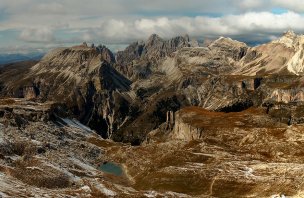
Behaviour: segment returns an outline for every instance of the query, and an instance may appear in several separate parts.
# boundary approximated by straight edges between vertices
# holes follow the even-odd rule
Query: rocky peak
[[[239,60],[246,55],[248,48],[248,47],[245,43],[234,40],[230,38],[220,37],[220,38],[211,43],[208,47],[212,51],[219,55],[224,55],[225,57],[229,57],[237,61]]]
[[[189,47],[191,46],[190,39],[188,35],[184,35],[186,36],[178,36],[174,38],[173,38],[168,41],[170,46],[173,48],[185,47]]]
[[[297,36],[293,30],[289,30],[283,34],[283,37],[294,38]]]
[[[189,41],[189,45],[192,47],[200,47],[200,46],[199,42],[195,39],[191,39],[191,41]]]
[[[152,62],[159,60],[167,56],[181,48],[185,47],[189,47],[193,44],[196,45],[197,42],[193,41],[194,42],[190,42],[190,39],[188,35],[182,36],[178,36],[168,40],[165,40],[156,34],[152,34],[148,39],[146,42],[140,42],[140,41],[133,43],[124,50],[117,53],[116,60],[117,61],[119,65],[124,66],[128,65],[134,61],[132,60],[136,60],[145,59]]]
[[[189,47],[193,45],[197,48],[197,42],[193,41],[191,43],[188,35],[182,36],[178,36],[168,40],[163,39],[159,36],[155,34],[152,34],[147,41],[143,42],[141,41],[135,42],[131,44],[123,51],[118,52],[116,55],[116,66],[115,64],[116,69],[131,79],[135,79],[139,77],[141,78],[143,77],[145,78],[151,74],[151,70],[153,70],[153,67],[157,67],[161,61],[163,61],[166,57],[171,55],[178,50],[184,47]]]
[[[296,44],[298,39],[298,35],[297,35],[291,30],[290,30],[286,32],[281,36],[283,37],[277,38],[279,39],[273,41],[272,43],[276,43],[283,44],[287,47],[289,48],[293,48],[295,44]]]
[[[70,78],[79,79],[81,75],[87,74],[93,72],[104,60],[108,63],[114,63],[115,59],[113,54],[106,46],[100,45],[96,47],[90,47],[82,45],[77,46],[62,48],[58,48],[53,50],[45,55],[39,63],[35,66],[30,69],[34,72],[33,73],[56,72],[62,72],[65,76]]]
[[[85,42],[83,42],[82,45],[84,47],[88,47],[88,44]]]
[[[101,54],[101,60],[103,60],[109,63],[114,63],[115,61],[115,57],[113,53],[105,46],[104,45],[100,45],[95,48],[98,53]]]
[[[248,46],[244,43],[236,40],[234,40],[228,37],[221,37],[212,42],[211,43],[209,46],[210,47],[212,47],[224,45],[235,46],[239,46],[243,47]]]
[[[145,45],[148,46],[158,44],[158,43],[163,41],[163,40],[160,36],[156,34],[152,34],[148,39],[149,40],[147,40]]]
[[[282,35],[283,36],[269,43],[263,46],[268,46],[264,52],[265,54],[270,49],[274,49],[273,46],[276,46],[275,50],[276,49],[280,49],[279,51],[275,53],[281,56],[285,56],[285,60],[281,65],[282,68],[287,68],[288,71],[294,74],[298,75],[303,74],[304,70],[304,55],[303,57],[304,51],[304,35],[298,35],[293,32],[293,31],[289,30]],[[279,65],[278,63],[275,64]]]

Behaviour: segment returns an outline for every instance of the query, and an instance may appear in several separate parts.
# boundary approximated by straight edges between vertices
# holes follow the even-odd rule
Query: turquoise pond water
[[[109,162],[107,162],[103,164],[99,167],[99,171],[100,170],[106,173],[112,174],[117,176],[121,176],[123,175],[123,171],[122,167],[116,164]]]

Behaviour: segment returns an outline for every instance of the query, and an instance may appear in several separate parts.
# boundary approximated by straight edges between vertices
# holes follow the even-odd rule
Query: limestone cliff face
[[[20,97],[26,98],[28,100],[36,99],[39,94],[40,94],[38,88],[34,85],[32,86],[26,86],[20,89]]]
[[[175,116],[175,120],[174,127],[170,136],[173,139],[188,141],[200,139],[202,137],[203,129],[195,127],[189,123],[185,122],[183,115],[184,116],[183,112],[176,112]]]
[[[270,96],[270,100],[272,100],[276,102],[290,103],[291,102],[304,102],[304,89],[292,90],[276,89],[274,90],[273,90]]]
[[[274,126],[278,128],[285,127],[292,122],[297,123],[301,123],[303,120],[292,118],[295,117],[302,117],[304,114],[296,106],[290,107],[292,106],[272,106],[271,109],[261,108],[250,108],[246,110],[237,112],[231,112],[227,113],[223,112],[214,112],[198,107],[186,107],[180,110],[175,113],[175,123],[173,129],[168,137],[170,139],[189,141],[203,139],[201,140],[212,139],[213,134],[218,134],[221,138],[225,138],[225,133],[229,133],[234,131],[243,130],[248,134],[253,133],[257,130],[272,130]],[[240,140],[237,144],[243,144],[240,136]],[[285,110],[289,109],[289,111]]]

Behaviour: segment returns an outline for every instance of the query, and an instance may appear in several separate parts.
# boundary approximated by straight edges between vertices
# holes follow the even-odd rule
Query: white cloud
[[[52,29],[47,27],[43,27],[45,28],[31,29],[33,28],[27,29],[25,29],[21,32],[19,37],[21,40],[29,42],[46,43],[54,42],[55,40],[54,33]]]
[[[85,1],[81,0],[0,0],[0,11],[4,10],[0,15],[1,24],[0,31],[9,30],[20,31],[19,37],[14,35],[16,43],[6,42],[10,45],[18,44],[21,40],[25,44],[33,46],[33,43],[42,43],[41,46],[46,43],[65,44],[85,41],[100,42],[108,44],[115,44],[128,43],[135,40],[141,39],[145,39],[154,32],[165,38],[173,37],[177,35],[188,34],[193,37],[200,38],[215,38],[219,36],[228,36],[250,42],[259,42],[271,39],[279,35],[283,32],[289,29],[293,29],[299,33],[304,32],[304,18],[300,12],[304,10],[304,0],[217,0],[213,1],[207,0],[113,0],[89,0]],[[291,11],[281,14],[275,14],[270,11],[275,8],[287,9]],[[15,40],[13,39],[6,39],[7,34],[0,39],[1,45],[5,44],[5,40]],[[1,18],[2,13],[6,15]]]
[[[229,15],[215,18],[203,16],[193,17],[183,17],[171,19],[167,17],[153,18],[155,19],[145,18],[134,20],[112,20],[101,22],[101,27],[92,28],[82,34],[84,39],[90,39],[87,41],[99,41],[113,43],[119,43],[125,41],[141,39],[145,39],[151,34],[156,33],[165,38],[167,38],[188,33],[190,36],[198,38],[211,37],[215,38],[222,35],[236,38],[240,37],[245,38],[250,35],[250,40],[264,36],[265,40],[281,34],[287,30],[292,29],[298,32],[304,32],[304,16],[293,12],[289,12],[282,14],[275,14],[268,12],[250,12],[245,14],[233,15]]]

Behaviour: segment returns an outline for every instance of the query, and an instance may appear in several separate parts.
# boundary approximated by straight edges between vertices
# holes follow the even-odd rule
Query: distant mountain
[[[0,65],[11,63],[13,63],[23,61],[35,60],[39,60],[43,57],[44,53],[31,53],[27,54],[0,54]]]

